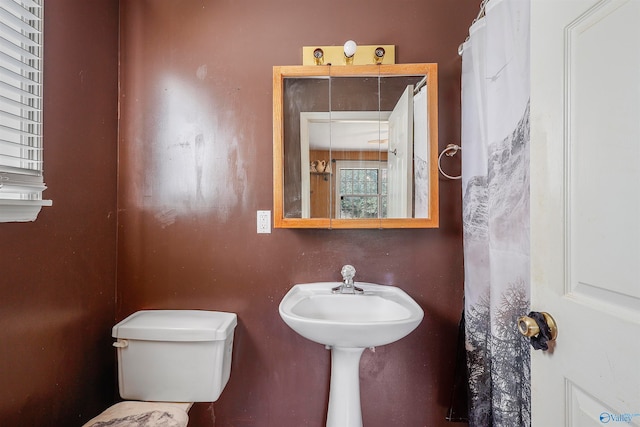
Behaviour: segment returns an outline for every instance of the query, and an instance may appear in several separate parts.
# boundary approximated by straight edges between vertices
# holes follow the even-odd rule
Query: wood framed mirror
[[[395,64],[390,65],[322,66],[276,66],[273,70],[274,227],[281,228],[438,228],[437,105],[437,64]]]

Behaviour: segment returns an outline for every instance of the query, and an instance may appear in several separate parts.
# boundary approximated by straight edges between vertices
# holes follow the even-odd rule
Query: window
[[[34,221],[43,206],[51,206],[51,200],[42,200],[42,193],[46,188],[43,179],[42,133],[42,18],[43,0],[3,0],[0,5],[0,222],[23,221]]]
[[[387,173],[386,162],[370,161],[336,161],[336,168],[337,172],[336,179],[338,184],[336,188],[337,193],[337,203],[336,210],[338,218],[383,218],[387,216]]]

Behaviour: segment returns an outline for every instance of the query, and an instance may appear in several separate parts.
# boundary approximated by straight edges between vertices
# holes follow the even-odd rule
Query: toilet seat
[[[83,425],[83,427],[120,427],[186,427],[189,419],[187,412],[193,403],[150,402],[134,401],[123,401],[108,408],[103,412]]]

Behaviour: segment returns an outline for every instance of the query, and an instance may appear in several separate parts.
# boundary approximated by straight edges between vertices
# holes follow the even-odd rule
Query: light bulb
[[[348,40],[344,45],[344,55],[348,58],[352,57],[356,52],[357,48],[357,46],[356,42],[352,40]]]

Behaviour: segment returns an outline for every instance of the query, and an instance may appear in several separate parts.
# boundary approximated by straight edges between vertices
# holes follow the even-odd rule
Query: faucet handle
[[[344,265],[341,270],[341,274],[345,283],[352,283],[354,277],[356,273],[356,269],[351,265]]]

